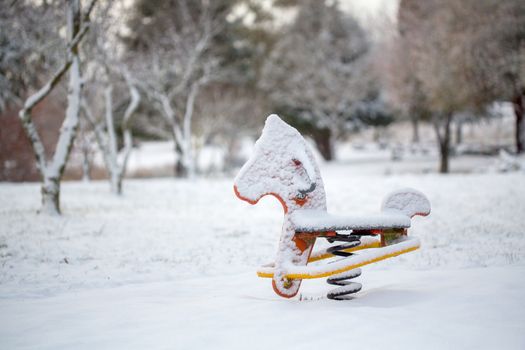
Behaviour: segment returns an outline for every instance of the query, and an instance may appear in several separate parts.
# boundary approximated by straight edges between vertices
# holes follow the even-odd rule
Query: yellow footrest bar
[[[344,272],[383,260],[397,256],[416,250],[420,247],[419,239],[412,237],[407,237],[404,241],[385,247],[377,248],[378,243],[370,242],[366,243],[361,246],[349,249],[349,252],[358,250],[362,251],[358,254],[354,255],[329,264],[319,265],[309,265],[299,266],[293,265],[285,267],[286,272],[285,277],[289,279],[312,279],[325,277]],[[257,272],[258,276],[264,278],[273,278],[275,268],[272,264],[261,267]],[[318,255],[314,254],[315,261],[325,259],[334,256],[331,254],[325,257],[326,253]],[[374,249],[364,250],[368,248],[376,248]]]

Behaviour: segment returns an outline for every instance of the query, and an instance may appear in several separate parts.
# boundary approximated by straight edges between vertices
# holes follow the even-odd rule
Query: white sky
[[[363,27],[370,27],[375,20],[380,20],[384,15],[388,18],[395,19],[399,2],[398,0],[339,0],[341,8],[342,9],[354,15],[357,20],[359,20]]]
[[[340,8],[346,12],[350,13],[358,20],[365,30],[369,30],[372,32],[372,36],[380,35],[377,24],[387,19],[391,20],[395,22],[399,1],[400,0],[339,0]],[[294,17],[294,11],[280,9],[276,14],[278,22],[285,23],[289,22]],[[270,6],[269,1],[267,6]],[[379,28],[381,27],[380,23]]]

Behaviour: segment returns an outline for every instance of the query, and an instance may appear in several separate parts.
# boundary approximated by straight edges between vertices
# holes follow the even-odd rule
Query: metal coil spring
[[[361,275],[361,271],[360,267],[355,269],[331,276],[327,280],[327,284],[341,286],[332,290],[327,293],[327,298],[334,300],[348,300],[352,299],[349,295],[353,294],[361,290],[362,286],[359,282],[348,281]],[[327,249],[327,252],[337,256],[346,257],[353,255],[352,253],[346,252],[344,250],[361,245],[360,236],[354,235],[344,235],[336,234],[335,236],[325,237],[331,243],[338,241],[347,243],[334,246]]]
[[[350,270],[340,274],[334,275],[327,279],[327,283],[333,285],[342,286],[331,290],[327,294],[327,299],[338,300],[351,300],[352,298],[348,296],[360,291],[362,287],[361,283],[350,281],[349,280],[357,277],[361,275],[361,268],[355,268],[357,269]]]

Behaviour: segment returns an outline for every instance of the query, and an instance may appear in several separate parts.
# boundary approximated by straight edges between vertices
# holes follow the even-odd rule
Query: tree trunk
[[[375,143],[379,143],[381,138],[381,127],[377,126],[376,125],[373,129],[373,140]]]
[[[234,162],[235,156],[234,158],[234,153],[236,149],[236,142],[235,138],[228,138],[227,143],[227,148],[224,156],[223,163],[223,171],[228,171],[234,167]]]
[[[118,195],[120,194],[118,190],[118,177],[112,164],[112,166],[107,169],[108,171],[109,180],[110,184],[110,189],[112,193]]]
[[[194,178],[195,174],[195,160],[193,152],[192,137],[192,121],[194,110],[195,100],[199,92],[199,87],[200,82],[198,81],[193,83],[191,87],[190,92],[186,100],[185,111],[183,119],[183,134],[184,138],[182,147],[182,160],[183,164],[186,169],[185,173],[185,177]]]
[[[434,127],[438,141],[440,154],[440,162],[439,173],[448,173],[449,171],[450,142],[451,126],[452,119],[453,113],[447,113],[446,115],[440,118],[439,117],[435,118],[434,123]]]
[[[516,96],[513,100],[513,104],[516,121],[515,137],[516,147],[516,153],[520,154],[524,152],[525,144],[525,127],[523,119],[524,119],[525,107],[525,95],[521,94]]]
[[[418,143],[420,142],[419,127],[419,121],[417,117],[413,117],[411,118],[412,130],[412,143]]]
[[[81,118],[79,122],[80,130],[78,137],[80,137],[79,147],[81,152],[82,160],[82,182],[89,182],[91,179],[91,146],[88,134],[88,126],[85,119]]]
[[[139,106],[141,98],[138,90],[135,86],[129,73],[126,68],[125,70],[124,68],[123,73],[130,95],[130,102],[124,114],[122,124],[122,128],[124,144],[123,152],[124,156],[120,168],[118,180],[118,193],[122,195],[122,183],[127,170],[128,161],[133,145],[133,137],[130,122],[133,115]]]
[[[462,142],[462,130],[463,122],[460,120],[459,119],[456,123],[455,134],[455,141],[456,145],[460,145]]]
[[[120,175],[120,168],[118,162],[118,151],[117,138],[114,125],[112,96],[112,91],[113,87],[110,83],[105,90],[105,114],[107,134],[108,137],[107,148],[109,164],[107,164],[107,169],[109,174],[111,191],[115,194],[119,195],[122,193],[122,189]]]
[[[183,157],[183,163],[186,170],[185,173],[185,177],[190,178],[194,178],[195,176],[195,159],[192,148],[191,143],[189,144],[191,145],[186,145],[185,151]]]
[[[122,195],[122,177],[119,177],[117,181],[117,193],[118,195]]]
[[[82,146],[82,180],[85,182],[89,182],[91,179],[91,174],[90,155],[90,151],[89,147],[84,144]]]
[[[71,55],[71,65],[69,69],[69,79],[67,93],[67,105],[65,113],[65,118],[61,127],[59,136],[54,152],[52,161],[46,168],[43,176],[42,195],[42,212],[55,215],[61,214],[60,207],[60,182],[76,136],[79,122],[80,100],[82,86],[81,79],[79,51],[77,46],[71,48],[69,55]],[[81,20],[80,0],[69,0],[67,12],[67,34],[68,44],[72,43],[80,30]]]
[[[60,206],[60,181],[58,178],[50,177],[44,177],[41,189],[42,200],[42,204],[40,212],[51,215],[61,215]]]
[[[174,167],[174,176],[178,178],[184,178],[188,176],[186,167],[185,166],[183,162],[183,157],[181,149],[177,142],[175,141],[174,149],[174,153],[176,157],[176,161]]]
[[[110,184],[111,192],[117,195],[121,195],[122,193],[122,178],[118,172],[118,170],[116,170],[110,174]]]
[[[315,143],[320,153],[324,160],[329,161],[334,160],[334,147],[332,138],[333,138],[332,134],[330,129],[322,129],[320,130],[315,130],[312,135]]]
[[[184,164],[184,162],[180,159],[178,159],[175,165],[175,177],[182,178],[186,178],[188,177],[188,173],[187,169]],[[179,153],[179,158],[180,158],[180,154]]]
[[[439,172],[444,174],[445,173],[449,173],[449,155],[450,151],[449,146],[449,140],[446,141],[440,144],[440,165]]]

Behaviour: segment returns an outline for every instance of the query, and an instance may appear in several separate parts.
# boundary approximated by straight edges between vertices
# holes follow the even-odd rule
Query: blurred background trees
[[[394,51],[399,55],[397,61],[410,63],[410,74],[397,73],[398,85],[404,85],[407,89],[406,93],[399,97],[400,102],[409,110],[417,107],[422,113],[429,115],[435,128],[441,156],[440,172],[448,172],[448,162],[450,149],[451,127],[455,115],[468,110],[479,112],[495,101],[508,101],[513,102],[516,120],[516,153],[523,153],[523,78],[525,54],[525,5],[522,1],[510,0],[497,1],[487,0],[482,1],[468,0],[459,2],[451,0],[401,0],[398,15],[399,35],[394,37],[399,48]]]
[[[325,160],[332,160],[334,156],[334,146],[335,140],[342,137],[352,126],[355,122],[352,117],[352,109],[355,103],[363,99],[367,92],[367,82],[369,78],[365,72],[368,47],[366,35],[355,19],[343,13],[336,2],[330,3],[322,1],[309,0],[298,2],[296,19],[277,40],[263,68],[261,86],[278,112],[300,128],[312,135],[320,152]]]
[[[458,151],[465,125],[478,123],[494,113],[494,105],[509,104],[514,114],[514,145],[500,145],[513,153],[522,153],[525,146],[524,112],[525,108],[525,2],[518,0],[401,0],[396,13],[367,18],[349,10],[350,1],[304,0],[136,0],[132,1],[98,1],[91,14],[89,32],[85,33],[78,47],[81,94],[80,132],[71,135],[76,141],[64,174],[64,178],[79,178],[83,172],[94,178],[108,177],[117,193],[130,158],[146,141],[172,142],[173,175],[180,177],[192,177],[204,172],[199,165],[214,156],[218,172],[228,172],[242,162],[245,138],[253,138],[260,130],[266,114],[278,113],[312,140],[326,161],[337,159],[338,147],[363,130],[374,129],[374,140],[382,142],[392,125],[409,122],[413,129],[406,143],[414,145],[433,142],[439,153],[439,172],[449,172],[449,159]],[[35,153],[24,133],[18,114],[28,97],[39,91],[68,58],[71,48],[66,39],[66,2],[51,0],[44,1],[16,0],[1,3],[0,62],[0,180],[35,180],[42,176],[34,162]],[[68,106],[66,80],[59,79],[47,96],[34,106],[31,118],[47,159],[53,156]],[[422,132],[421,126],[433,128],[434,137]],[[81,0],[80,7],[87,8],[92,2]]]

